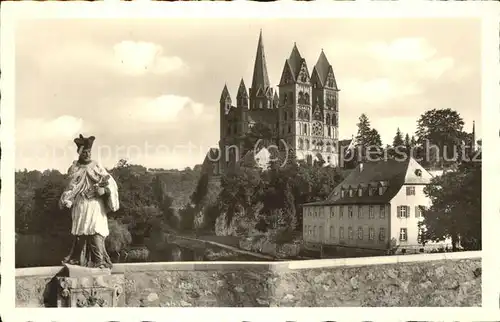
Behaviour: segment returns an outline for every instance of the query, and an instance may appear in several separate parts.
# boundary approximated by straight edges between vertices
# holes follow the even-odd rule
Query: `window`
[[[373,188],[369,186],[368,187],[368,195],[371,196],[373,195]]]
[[[418,218],[422,217],[422,209],[421,207],[423,206],[418,206],[420,205],[416,206],[415,207],[415,217]]]
[[[375,234],[375,229],[371,227],[369,229],[369,240],[374,240]]]
[[[259,102],[259,108],[262,109],[263,107],[263,106],[262,102]]]
[[[292,128],[291,125],[288,125],[288,133],[291,133],[292,132]]]
[[[409,218],[410,214],[410,207],[408,206],[398,206],[397,209],[397,213],[399,218]]]
[[[379,195],[382,195],[384,191],[383,192],[384,188],[385,187],[380,186],[378,190]]]
[[[309,235],[312,235],[313,231],[312,230],[312,226],[309,225]]]
[[[369,218],[372,219],[375,217],[374,212],[374,206],[369,206]]]
[[[363,229],[364,228],[360,227],[358,229],[358,239],[361,240],[363,239]]]
[[[380,228],[379,233],[379,240],[381,241],[385,241],[385,228]]]
[[[348,218],[352,218],[353,216],[353,210],[352,206],[348,206]]]
[[[304,135],[307,135],[307,124],[305,124],[304,123],[303,128]]]
[[[344,239],[344,227],[340,227],[339,230],[339,239]]]
[[[407,196],[414,195],[415,195],[415,187],[413,186],[408,186],[410,187],[406,187],[406,194]]]
[[[385,206],[381,205],[383,206],[380,206],[380,218],[383,218],[381,219],[385,218]]]
[[[328,137],[331,137],[331,128],[332,127],[328,126]]]
[[[358,214],[358,218],[363,218],[362,207],[363,206],[357,206]]]
[[[330,239],[334,239],[335,233],[334,226],[330,226]]]
[[[285,110],[284,115],[284,121],[287,121],[287,113]]]
[[[408,236],[407,235],[407,228],[400,228],[400,241],[407,241]]]
[[[341,192],[341,197],[344,198],[345,196],[345,190],[342,189]]]
[[[353,189],[350,189],[349,192],[349,196],[352,197],[353,197],[353,193],[354,193]]]
[[[348,227],[348,239],[353,239],[353,231],[352,227]]]
[[[362,195],[362,188],[359,188],[358,191],[358,196],[361,197]]]
[[[334,207],[330,207],[330,218],[333,218],[334,216]]]
[[[339,218],[343,218],[344,206],[340,206],[339,213]]]

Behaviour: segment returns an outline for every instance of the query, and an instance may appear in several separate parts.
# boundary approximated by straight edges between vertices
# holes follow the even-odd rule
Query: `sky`
[[[117,19],[80,19],[24,20],[16,28],[16,169],[56,169],[65,172],[76,157],[76,147],[72,140],[80,134],[96,137],[93,150],[94,158],[110,168],[121,158],[152,168],[181,169],[202,163],[208,148],[217,145],[219,138],[219,102],[221,91],[226,83],[234,101],[241,77],[250,85],[259,33],[262,29],[267,66],[272,87],[278,85],[285,60],[290,54],[295,42],[311,73],[322,49],[332,65],[339,90],[339,135],[342,140],[356,135],[358,118],[364,112],[381,135],[383,144],[390,144],[398,127],[405,133],[414,134],[419,115],[430,109],[451,108],[459,112],[465,123],[465,130],[470,131],[475,119],[477,138],[481,136],[481,55],[480,20],[459,18],[405,19],[208,19],[178,19],[121,20]]]

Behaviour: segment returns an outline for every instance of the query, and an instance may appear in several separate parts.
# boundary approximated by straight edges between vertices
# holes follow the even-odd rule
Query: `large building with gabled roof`
[[[446,241],[442,243],[428,243],[424,246],[419,240],[419,224],[423,219],[421,212],[422,207],[428,207],[432,204],[430,200],[424,193],[424,188],[431,183],[432,175],[413,158],[409,157],[405,160],[389,159],[359,164],[332,192],[326,200],[303,205],[303,238],[305,243],[312,248],[317,248],[322,245],[361,248],[384,251],[395,250],[402,253],[409,252],[419,252],[428,249],[438,248],[451,246],[451,241]]]
[[[289,57],[285,60],[277,91],[273,88],[269,79],[263,38],[261,30],[258,42],[251,86],[247,89],[245,82],[241,80],[235,99],[230,94],[228,88],[224,86],[220,99],[220,135],[219,148],[221,152],[220,161],[214,168],[213,173],[219,174],[229,167],[233,159],[239,160],[249,153],[243,149],[243,138],[256,123],[263,123],[272,128],[277,134],[279,141],[286,142],[287,147],[293,149],[298,159],[322,159],[328,164],[335,166],[338,164],[338,122],[339,118],[338,97],[339,91],[332,67],[322,50],[317,61],[310,74],[308,66],[295,43]],[[237,152],[230,147],[237,146]]]

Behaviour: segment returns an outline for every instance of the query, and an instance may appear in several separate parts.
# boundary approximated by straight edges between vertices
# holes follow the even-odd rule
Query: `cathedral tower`
[[[311,135],[316,144],[322,145],[316,148],[322,151],[326,157],[325,161],[336,164],[338,159],[338,121],[339,117],[338,100],[338,90],[332,66],[327,59],[325,54],[322,50],[313,71],[311,79],[312,87],[312,130]]]
[[[260,31],[256,55],[253,74],[252,85],[249,91],[250,93],[250,109],[254,110],[257,109],[269,109],[273,108],[273,91],[270,85],[265,55],[263,42],[262,35],[262,31]]]
[[[296,152],[297,157],[301,159],[311,151],[311,142],[310,138],[311,130],[311,95],[312,97],[310,77],[306,62],[302,57],[295,43],[290,56],[287,60],[286,59],[283,69],[279,86],[280,99],[279,118],[279,131],[280,135]]]

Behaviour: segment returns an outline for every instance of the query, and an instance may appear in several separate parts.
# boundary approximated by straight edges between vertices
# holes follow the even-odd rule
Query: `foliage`
[[[347,168],[355,168],[359,161],[367,160],[371,160],[380,158],[383,154],[383,149],[380,135],[376,129],[372,128],[369,120],[365,113],[359,117],[359,121],[357,125],[358,129],[356,140],[356,146],[354,151],[352,160],[346,160],[345,164]]]
[[[467,135],[463,131],[464,122],[459,113],[448,108],[449,109],[435,109],[427,111],[421,115],[417,122],[417,141],[419,148],[419,158],[423,159],[421,163],[425,166],[438,166],[442,167],[455,164],[460,156],[461,149],[457,150],[462,144]],[[429,148],[434,145],[436,148]]]
[[[459,245],[468,250],[477,250],[481,248],[481,162],[475,161],[465,161],[458,167],[457,171],[448,172],[439,177],[433,178],[432,184],[424,189],[425,194],[432,200],[432,207],[423,211],[424,220],[422,225],[423,231],[421,235],[422,241],[441,241],[447,238],[451,238],[454,251]]]
[[[403,137],[402,133],[401,132],[399,127],[398,126],[396,133],[396,134],[393,140],[392,146],[395,147],[402,146],[404,144]]]
[[[108,224],[110,233],[109,234],[105,241],[106,245],[106,248],[111,255],[116,255],[118,262],[120,256],[120,252],[125,249],[131,244],[132,238],[130,233],[127,228],[127,226],[113,219],[110,219]]]
[[[174,214],[174,197],[178,197],[176,201],[188,201],[195,190],[200,173],[201,167],[197,167],[183,171],[158,169],[151,171],[139,165],[130,164],[125,160],[120,160],[116,167],[108,170],[118,184],[120,203],[120,209],[116,212],[108,214],[110,234],[105,242],[111,254],[121,253],[130,246],[144,244],[151,234],[155,234],[159,230],[167,230],[171,227],[177,227],[177,218]],[[30,240],[55,250],[43,265],[57,265],[70,249],[60,251],[58,247],[50,243],[64,241],[71,231],[71,220],[70,209],[59,209],[58,202],[67,181],[66,176],[55,170],[47,170],[43,172],[22,170],[15,173],[15,209],[16,234],[20,236],[26,236],[18,247],[29,247]],[[22,261],[24,266],[36,266],[40,263],[28,263],[25,255]],[[27,249],[19,249],[19,252],[27,252]],[[34,255],[33,260],[39,260]]]

